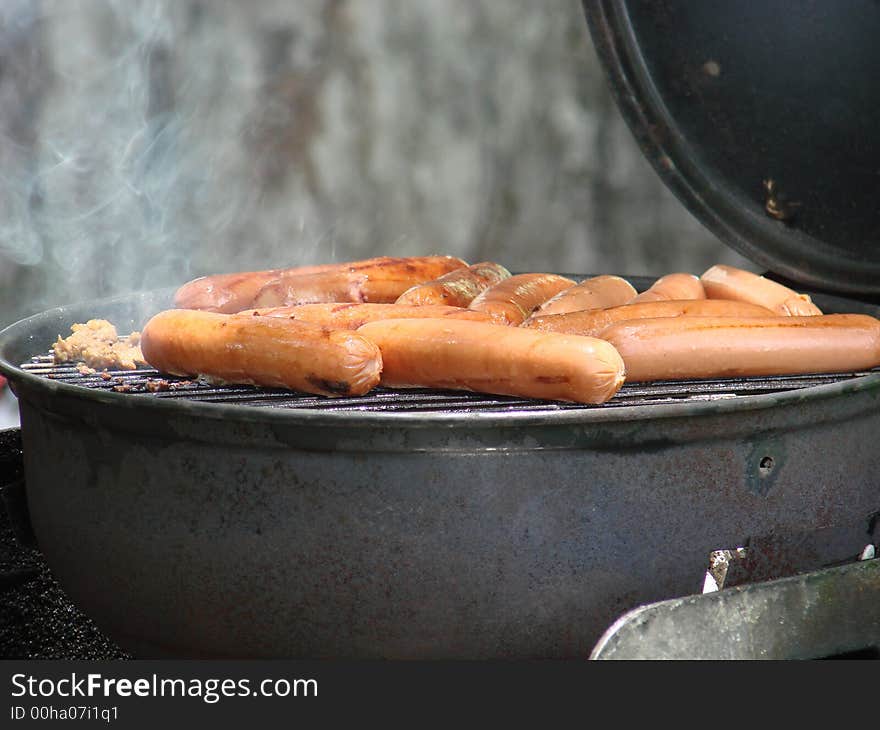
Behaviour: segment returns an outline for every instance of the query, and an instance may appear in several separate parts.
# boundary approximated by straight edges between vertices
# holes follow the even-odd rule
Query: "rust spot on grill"
[[[778,187],[776,181],[772,179],[767,179],[763,181],[766,196],[765,205],[765,210],[770,216],[779,221],[788,222],[794,217],[796,211],[802,204],[797,201],[790,201],[778,191]]]

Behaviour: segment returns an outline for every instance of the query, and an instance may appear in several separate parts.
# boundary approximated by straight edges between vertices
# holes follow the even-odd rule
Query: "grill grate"
[[[319,409],[325,411],[357,411],[470,413],[474,412],[523,411],[535,412],[651,405],[723,399],[794,390],[861,377],[880,370],[827,374],[736,378],[625,384],[611,400],[601,405],[584,405],[463,392],[422,389],[394,390],[378,387],[365,396],[329,398],[285,390],[239,385],[220,386],[201,381],[160,375],[156,370],[145,368],[133,371],[107,371],[103,373],[91,373],[74,364],[54,364],[52,354],[36,356],[21,366],[26,372],[54,380],[94,389],[126,392],[135,397],[180,398],[198,401],[283,409]]]

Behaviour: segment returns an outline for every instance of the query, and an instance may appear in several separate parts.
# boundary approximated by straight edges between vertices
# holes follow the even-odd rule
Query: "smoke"
[[[49,2],[45,6],[53,15],[52,31],[65,33],[76,42],[70,43],[63,58],[55,58],[55,103],[43,119],[39,175],[34,181],[34,193],[43,203],[42,234],[55,264],[76,281],[87,281],[95,276],[97,289],[105,289],[110,278],[123,286],[136,284],[141,262],[168,258],[179,261],[179,251],[169,247],[169,235],[188,181],[181,123],[172,112],[171,88],[165,77],[169,49],[174,40],[163,3],[106,2],[99,27],[80,27],[90,13],[77,13],[73,3]],[[88,271],[98,262],[107,266],[93,273]],[[64,48],[57,40],[51,47]],[[61,20],[55,13],[65,13]]]
[[[32,301],[31,310],[47,305],[170,284],[189,275],[193,249],[221,233],[252,204],[247,187],[223,184],[223,173],[240,128],[223,129],[211,118],[219,94],[209,82],[216,78],[217,68],[173,63],[181,47],[179,35],[194,20],[185,13],[198,5],[156,0],[54,0],[5,2],[0,8],[0,57],[10,71],[0,81],[0,100],[9,100],[6,108],[20,111],[2,115],[2,220],[0,224],[0,263],[7,274],[14,271],[18,298]],[[5,290],[4,308],[17,306]]]
[[[591,49],[580,3],[482,0],[254,0],[0,0],[0,324],[56,304],[178,284],[206,273],[378,256],[449,253],[473,260],[495,259],[510,269],[631,274],[678,269],[700,270],[717,261],[736,263],[728,252],[695,222],[655,177],[619,117]]]
[[[36,164],[30,153],[36,137],[31,120],[37,110],[38,100],[45,75],[36,75],[32,70],[40,67],[40,58],[31,40],[40,33],[37,6],[25,0],[13,0],[0,5],[0,67],[3,73],[0,89],[0,108],[6,110],[2,117],[0,135],[0,253],[11,261],[26,265],[38,264],[43,255],[43,246],[31,223],[31,210],[39,204],[39,200],[32,198]]]

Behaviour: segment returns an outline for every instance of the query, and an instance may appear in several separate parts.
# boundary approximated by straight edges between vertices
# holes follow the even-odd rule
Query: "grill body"
[[[880,454],[873,446],[880,423],[880,373],[773,393],[601,408],[459,408],[437,412],[260,408],[91,390],[27,373],[8,364],[24,361],[76,321],[99,315],[135,328],[165,300],[149,295],[54,310],[8,329],[0,338],[0,353],[20,400],[28,498],[35,534],[50,567],[71,596],[118,644],[140,656],[476,658],[586,657],[606,627],[624,611],[643,603],[699,592],[711,550],[766,544],[777,575],[854,558],[871,537],[880,503]]]

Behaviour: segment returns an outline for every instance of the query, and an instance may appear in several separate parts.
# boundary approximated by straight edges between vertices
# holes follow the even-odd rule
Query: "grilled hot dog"
[[[329,396],[363,395],[378,383],[382,366],[381,353],[372,342],[350,331],[328,329],[309,323],[269,317],[252,317],[179,309],[161,312],[150,319],[142,331],[141,346],[146,361],[161,372],[181,376],[205,375],[218,381],[286,388]]]
[[[472,301],[468,308],[490,314],[497,323],[512,325],[519,325],[539,306],[560,292],[575,285],[573,280],[555,274],[541,273],[528,273],[513,276],[504,280],[483,292]]]
[[[312,269],[326,270],[333,265],[322,267],[302,267],[298,269],[276,269],[261,271],[223,274],[201,277],[186,283],[177,290],[174,296],[174,305],[179,308],[229,313],[233,313],[251,305],[259,290],[266,284],[291,271],[298,271],[304,274],[316,272]]]
[[[598,309],[622,305],[632,300],[638,294],[633,286],[622,277],[610,275],[602,275],[587,279],[576,285],[564,290],[539,306],[531,317],[550,315],[557,315],[576,311]]]
[[[250,308],[286,306],[310,303],[349,302],[393,303],[405,291],[416,284],[436,279],[444,274],[467,266],[466,262],[452,256],[432,256],[394,259],[388,258],[305,275],[297,274],[287,274],[265,284],[257,293]]]
[[[245,310],[239,313],[240,316],[257,316],[286,318],[339,329],[355,329],[369,322],[387,319],[420,318],[445,318],[487,322],[491,322],[492,318],[488,314],[460,307],[440,305],[424,305],[420,306],[382,303],[369,304],[347,303],[317,303],[295,306]]]
[[[511,276],[510,272],[499,264],[491,262],[481,262],[468,267],[455,270],[434,280],[417,285],[407,290],[395,302],[402,305],[448,305],[456,307],[466,307],[483,291]]]
[[[700,278],[708,298],[746,301],[766,307],[781,315],[792,316],[804,316],[821,315],[822,311],[811,301],[808,295],[798,293],[785,286],[748,271],[725,265],[716,265],[707,270]]]
[[[880,320],[867,315],[843,314],[797,317],[745,318],[687,317],[637,320],[620,322],[605,329],[600,336],[615,346],[626,363],[627,379],[632,381],[839,372],[867,369],[880,365]]]
[[[691,274],[685,273],[672,273],[659,278],[646,290],[632,299],[629,303],[676,300],[699,299],[706,299],[706,294],[699,278]]]
[[[676,300],[640,302],[602,309],[571,312],[566,314],[530,317],[522,326],[541,330],[589,336],[599,336],[604,329],[617,322],[640,319],[689,316],[740,317],[771,317],[775,314],[767,308],[744,302],[702,299],[704,300]]]
[[[227,313],[233,313],[256,306],[255,300],[264,287],[281,282],[289,282],[295,277],[311,277],[320,274],[319,280],[313,280],[308,296],[332,296],[342,289],[342,296],[359,296],[357,285],[359,277],[376,278],[381,282],[403,277],[408,284],[435,278],[447,272],[468,265],[463,260],[447,256],[431,256],[404,258],[380,257],[360,261],[208,276],[191,281],[179,288],[174,297],[175,307]],[[295,302],[267,303],[271,307]],[[372,287],[367,285],[366,292],[371,293]],[[316,301],[333,301],[326,299],[319,299]],[[301,280],[306,288],[305,280]]]
[[[394,387],[416,386],[468,390],[479,392],[588,403],[603,403],[615,394],[624,381],[624,364],[614,347],[599,339],[542,332],[534,330],[459,320],[380,320],[360,327],[357,332],[378,345],[383,358],[382,384]]]

